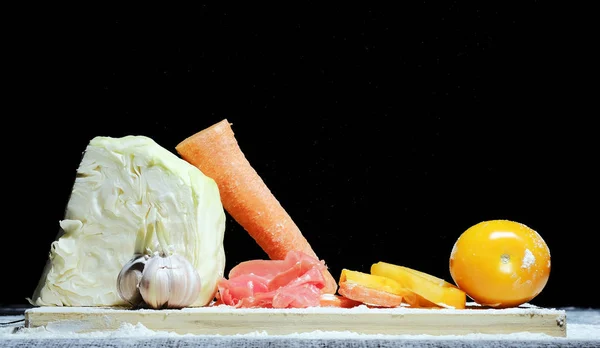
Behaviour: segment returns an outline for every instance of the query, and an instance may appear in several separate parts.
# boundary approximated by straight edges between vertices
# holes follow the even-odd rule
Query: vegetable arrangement
[[[538,233],[525,225],[509,220],[484,221],[464,231],[457,240],[450,254],[449,267],[454,284],[432,275],[400,265],[381,261],[372,264],[369,274],[344,268],[336,281],[324,260],[320,260],[303,234],[248,161],[241,150],[229,122],[225,119],[179,142],[175,149],[181,158],[144,136],[117,138],[95,137],[85,151],[61,227],[61,232],[52,246],[49,260],[30,303],[40,306],[119,306],[160,308],[178,308],[223,305],[236,307],[297,308],[320,306],[348,308],[364,305],[369,307],[466,308],[467,297],[492,309],[518,306],[535,298],[545,288],[550,272],[550,254],[548,246]],[[223,273],[225,260],[223,248],[224,209],[235,219],[267,254],[268,260],[249,260],[233,267],[226,278]]]

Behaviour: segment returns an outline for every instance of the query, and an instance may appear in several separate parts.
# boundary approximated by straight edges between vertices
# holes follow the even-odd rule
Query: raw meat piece
[[[283,260],[252,260],[243,262],[233,267],[229,273],[229,279],[223,278],[218,281],[218,303],[243,308],[257,307],[270,308],[304,308],[320,305],[321,290],[325,286],[326,282],[322,271],[327,268],[323,262],[303,252],[294,250],[289,252]]]

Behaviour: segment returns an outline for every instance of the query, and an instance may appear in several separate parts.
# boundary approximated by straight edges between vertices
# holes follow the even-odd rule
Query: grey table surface
[[[399,335],[360,335],[347,332],[316,332],[312,334],[273,336],[254,334],[231,336],[205,335],[180,335],[172,333],[151,331],[141,327],[133,327],[129,330],[114,333],[80,334],[64,332],[52,332],[42,328],[29,329],[23,327],[24,317],[21,310],[5,308],[0,310],[0,346],[5,347],[137,347],[143,348],[162,347],[233,347],[404,347],[576,347],[600,347],[600,309],[586,308],[563,308],[567,314],[567,337],[558,338],[540,334],[521,333],[506,335],[475,334],[460,336]]]

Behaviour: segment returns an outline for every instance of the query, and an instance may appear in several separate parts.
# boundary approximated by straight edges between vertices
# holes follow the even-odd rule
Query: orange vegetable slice
[[[249,162],[241,150],[229,122],[225,119],[188,137],[179,143],[175,149],[183,159],[200,169],[206,175],[215,180],[219,189],[222,203],[226,211],[238,222],[266,253],[271,260],[283,260],[290,250],[299,250],[313,257],[318,258],[311,246],[298,227]],[[321,292],[335,294],[337,287],[336,281],[327,269],[323,273],[327,283]]]
[[[414,299],[414,294],[402,287],[399,283],[392,279],[385,277],[347,269],[343,269],[341,273],[339,284],[338,293],[343,296],[350,299],[361,302],[367,305],[382,307],[395,307],[399,306],[405,301],[404,296]]]
[[[365,305],[377,307],[396,307],[401,305],[403,301],[402,296],[397,295],[376,289],[366,287],[357,283],[345,282],[340,282],[338,289],[339,294],[345,297],[365,304]]]
[[[462,309],[466,307],[466,293],[454,285],[442,279],[429,274],[406,267],[384,262],[379,262],[372,265],[371,270],[371,274],[389,278],[395,280],[403,287],[418,295],[418,300],[413,306],[428,307],[433,304],[440,307]]]
[[[322,294],[320,298],[320,307],[325,307],[352,308],[362,304],[362,302],[353,300],[349,298],[340,295],[334,294]]]

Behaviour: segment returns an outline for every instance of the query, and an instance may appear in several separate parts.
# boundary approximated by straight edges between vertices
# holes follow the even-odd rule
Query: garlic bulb
[[[144,301],[138,286],[142,278],[142,274],[148,257],[147,255],[135,255],[131,260],[124,265],[117,277],[117,291],[120,298],[132,305],[134,307],[138,307],[143,304]]]
[[[201,291],[201,280],[198,271],[188,259],[182,255],[174,252],[163,224],[156,218],[158,210],[153,207],[148,211],[147,217],[148,221],[146,239],[155,235],[157,240],[158,244],[151,249],[147,247],[144,256],[137,255],[122,268],[117,279],[117,288],[120,296],[135,307],[144,303],[148,306],[155,309],[168,308],[183,308],[191,305],[199,298]]]
[[[145,302],[149,307],[157,309],[164,308],[181,308],[189,306],[198,298],[201,288],[201,280],[197,271],[189,261],[183,256],[178,254],[166,255],[162,253],[158,253],[147,259],[139,284],[139,290],[141,295]]]

